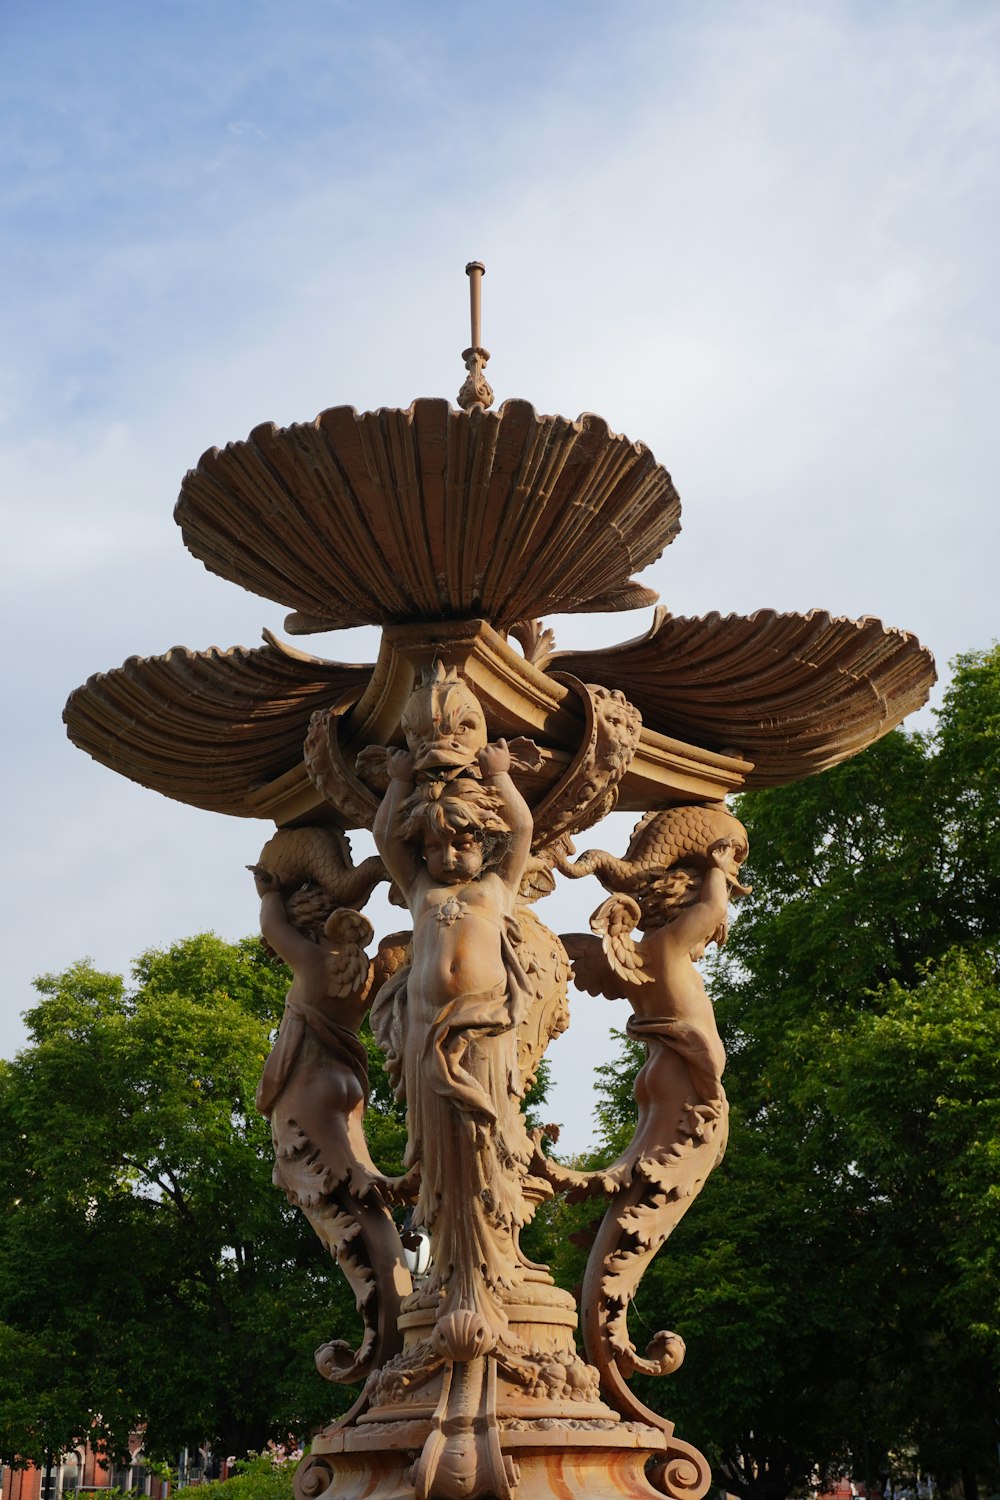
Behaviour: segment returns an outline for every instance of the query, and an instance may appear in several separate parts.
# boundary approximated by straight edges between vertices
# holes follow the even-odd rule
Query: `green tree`
[[[955,947],[997,943],[1000,932],[1000,649],[959,656],[932,734],[891,733],[861,755],[827,773],[785,787],[743,796],[736,806],[752,835],[749,871],[755,893],[740,911],[726,951],[715,967],[714,990],[732,1058],[749,1054],[740,1075],[758,1078],[764,1103],[772,1078],[765,1061],[784,1055],[790,1032],[883,1003],[884,988],[892,979],[908,987],[917,982],[923,964]]]
[[[359,1332],[351,1294],[304,1219],[271,1185],[270,1129],[254,1108],[255,1088],[283,1002],[288,974],[268,961],[256,939],[233,946],[205,934],[138,959],[130,986],[83,963],[37,982],[41,1000],[28,1014],[29,1046],[0,1069],[0,1360],[17,1375],[0,1396],[0,1451],[5,1459],[39,1459],[88,1435],[93,1421],[112,1451],[123,1452],[129,1431],[144,1426],[146,1452],[164,1457],[209,1437],[235,1455],[330,1419],[351,1397],[316,1374],[311,1353],[328,1337]],[[379,1065],[373,1068],[375,1144],[391,1169],[400,1157],[401,1123]]]
[[[726,1075],[734,1122],[728,1155],[641,1285],[635,1311],[637,1327],[673,1327],[688,1339],[688,1357],[677,1374],[642,1391],[710,1454],[726,1487],[750,1500],[777,1500],[804,1487],[811,1475],[853,1463],[855,1474],[887,1472],[901,1449],[946,1482],[960,1476],[970,1497],[979,1477],[996,1482],[998,1339],[997,1179],[1000,1130],[996,1060],[1000,1014],[1000,649],[959,657],[933,733],[892,733],[855,760],[806,782],[740,797],[737,810],[750,831],[753,896],[742,905],[710,983],[731,1063]],[[615,1154],[631,1127],[631,1087],[638,1055],[629,1047],[599,1081],[604,1148]]]
[[[839,1134],[855,1175],[867,1184],[889,1294],[882,1301],[892,1312],[894,1388],[905,1434],[916,1447],[924,1466],[944,1477],[961,1476],[966,1493],[975,1494],[977,1473],[996,1483],[996,1446],[1000,1425],[1000,1231],[996,1220],[1000,1196],[1000,1092],[996,1075],[1000,1044],[1000,1001],[995,950],[953,950],[926,966],[914,988],[891,982],[875,1007],[861,1013],[820,1054],[813,1089],[825,1091],[826,1115]]]
[[[199,1487],[199,1500],[294,1500],[293,1482],[299,1459],[295,1457],[287,1458],[268,1452],[237,1462],[233,1476],[223,1481],[211,1481]]]
[[[847,1237],[840,1223],[856,1211],[857,1184],[851,1176],[803,1172],[771,1131],[749,1127],[738,1099],[733,1101],[728,1153],[641,1282],[632,1316],[633,1332],[639,1345],[666,1327],[684,1336],[688,1350],[681,1369],[666,1379],[633,1381],[643,1401],[673,1419],[680,1435],[705,1451],[719,1485],[732,1493],[763,1500],[804,1492],[814,1475],[829,1476],[849,1463],[850,1416],[860,1391],[859,1357],[871,1357],[870,1333],[876,1325],[877,1286],[859,1253],[863,1229]],[[642,1051],[623,1037],[619,1057],[599,1071],[602,1156],[618,1154],[634,1124],[631,1085]]]

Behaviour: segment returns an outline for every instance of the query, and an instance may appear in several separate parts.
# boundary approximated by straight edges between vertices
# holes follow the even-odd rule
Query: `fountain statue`
[[[184,480],[175,513],[187,546],[211,571],[291,609],[285,628],[292,637],[372,623],[383,631],[377,662],[357,666],[318,658],[267,632],[260,648],[171,652],[95,676],[71,696],[64,715],[72,741],[118,772],[185,803],[278,825],[252,865],[263,937],[293,973],[283,1020],[257,1096],[274,1134],[275,1182],[304,1213],[352,1283],[365,1328],[359,1348],[334,1337],[315,1354],[321,1375],[361,1386],[350,1412],[316,1436],[295,1480],[300,1500],[495,1500],[656,1495],[699,1500],[711,1481],[705,1458],[629,1388],[633,1373],[668,1374],[683,1361],[683,1338],[664,1329],[639,1353],[627,1317],[639,1280],[722,1156],[728,1137],[723,1048],[696,962],[723,938],[749,845],[726,794],[804,777],[860,751],[924,701],[935,676],[930,654],[905,632],[822,613],[680,618],[659,607],[645,636],[597,651],[558,651],[544,615],[653,606],[657,595],[634,579],[678,534],[680,503],[669,475],[648,451],[589,414],[569,422],[512,399],[493,412],[480,333],[482,265],[469,264],[473,329],[459,405],[418,399],[407,411],[330,408],[311,423],[256,427],[247,440],[208,451]],[[559,1163],[526,1124],[522,1104],[550,1040],[567,1027],[570,984],[632,1005],[628,1034],[644,1044],[634,1139],[616,1162],[589,1173]],[[578,1302],[523,1251],[521,1233],[541,1204],[555,1193],[605,1202]],[[409,1131],[403,1174],[386,1175],[366,1143],[367,1055],[358,1033],[367,1013]],[[584,934],[556,935],[535,912],[557,882],[590,874],[609,892]],[[624,856],[575,849],[573,840],[615,808],[641,815]],[[410,915],[407,929],[376,938],[363,907],[381,882]],[[346,831],[371,829],[377,852],[355,866]],[[400,1238],[402,1214],[430,1251],[416,1266]]]

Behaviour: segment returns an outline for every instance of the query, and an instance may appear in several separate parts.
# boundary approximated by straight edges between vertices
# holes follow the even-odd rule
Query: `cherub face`
[[[409,701],[403,722],[407,743],[416,770],[464,768],[475,764],[479,753],[487,744],[487,727],[481,707],[462,682],[451,682],[444,684],[435,684],[416,690]]]
[[[470,829],[437,831],[428,829],[424,836],[422,850],[425,866],[433,881],[444,884],[463,884],[476,879],[483,870],[483,850],[481,842],[474,831]]]

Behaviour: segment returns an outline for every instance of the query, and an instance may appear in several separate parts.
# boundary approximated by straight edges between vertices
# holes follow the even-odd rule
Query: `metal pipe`
[[[480,347],[482,342],[481,333],[481,287],[482,277],[485,273],[485,265],[477,260],[467,264],[465,269],[470,281],[471,347],[477,351]]]

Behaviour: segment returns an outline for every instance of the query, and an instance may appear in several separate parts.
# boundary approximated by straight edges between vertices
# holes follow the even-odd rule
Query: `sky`
[[[911,629],[936,653],[943,684],[955,653],[989,646],[998,634],[997,390],[1000,373],[1000,10],[992,3],[628,0],[509,0],[502,8],[341,0],[5,0],[0,10],[0,499],[3,509],[3,937],[7,977],[0,1005],[0,1056],[21,1047],[34,978],[85,957],[122,974],[136,954],[206,928],[233,939],[255,928],[256,902],[244,865],[257,856],[269,827],[187,808],[121,779],[68,744],[59,716],[68,693],[91,674],[174,646],[255,645],[264,626],[281,634],[285,610],[212,576],[185,551],[171,512],[182,476],[205,449],[345,403],[363,410],[458,393],[468,332],[467,260],[485,262],[483,334],[496,398],[526,397],[542,412],[597,412],[665,463],[682,497],[682,535],[643,576],[674,613],[824,609]],[[593,1066],[611,1055],[627,1008],[579,995],[570,1032],[550,1049],[556,1079],[548,1109],[572,1151],[589,1143]],[[643,632],[649,614],[552,620],[560,646],[607,643]],[[557,931],[584,930],[601,890],[588,879],[538,909]],[[374,660],[376,632],[355,630],[299,643],[335,660]],[[623,851],[630,823],[618,815],[583,841]]]

